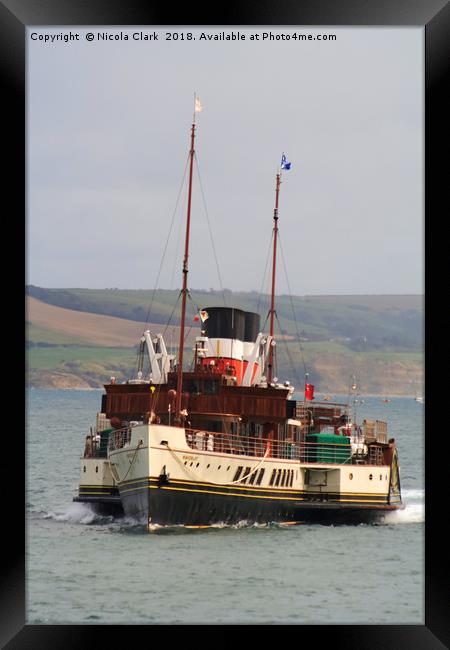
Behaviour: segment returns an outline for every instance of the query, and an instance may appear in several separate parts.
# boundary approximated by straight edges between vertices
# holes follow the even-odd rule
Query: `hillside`
[[[298,309],[303,319],[301,325],[294,322],[290,298],[280,296],[277,311],[282,330],[290,336],[278,336],[276,372],[281,379],[288,379],[298,386],[303,383],[305,370],[309,372],[311,381],[323,392],[346,393],[352,374],[356,374],[362,392],[381,394],[415,394],[421,387],[423,379],[422,332],[422,298],[418,296],[331,296],[293,298],[294,312]],[[104,290],[54,290],[27,288],[27,382],[33,386],[74,388],[100,387],[112,376],[124,381],[135,373],[137,345],[142,331],[148,328],[156,332],[164,331],[165,325],[158,322],[166,311],[170,317],[179,292],[157,292],[153,304],[151,325],[133,318],[111,315],[103,312],[137,315],[137,308],[148,310],[151,292]],[[251,310],[258,306],[258,294],[233,294],[226,292],[227,303]],[[196,292],[195,299],[199,306],[223,304],[223,295],[212,292]],[[189,321],[186,358],[190,360],[192,346],[199,329],[192,319],[195,310],[192,306]],[[171,324],[164,334],[168,346],[176,346],[180,328]],[[59,302],[66,304],[71,302],[78,308],[71,309],[53,304]],[[31,295],[37,293],[54,303],[46,302]],[[301,333],[301,342],[297,340],[296,331]]]
[[[277,317],[278,333],[301,337],[313,341],[337,340],[353,351],[383,350],[414,351],[422,349],[423,331],[423,296],[282,296],[277,296]],[[142,323],[148,320],[155,324],[165,325],[171,317],[174,325],[179,323],[179,291],[157,290],[154,295],[152,291],[108,289],[103,290],[83,289],[49,289],[27,286],[27,294],[47,304],[77,311],[121,318]],[[188,303],[188,316],[191,320],[197,308],[221,305],[234,306],[261,314],[261,328],[264,324],[269,310],[270,299],[268,295],[260,295],[256,292],[243,293],[230,291],[218,292],[191,289],[190,293],[191,299]]]
[[[29,328],[27,337],[28,341],[62,343],[75,343],[99,346],[124,347],[131,347],[137,344],[142,333],[146,329],[162,331],[161,324],[138,322],[134,320],[103,315],[99,313],[89,313],[82,311],[58,307],[27,296],[26,301],[26,317]],[[167,328],[166,338],[169,342],[171,337],[177,342],[179,335],[179,327],[174,325]],[[187,342],[192,345],[198,332],[198,327],[188,334]]]

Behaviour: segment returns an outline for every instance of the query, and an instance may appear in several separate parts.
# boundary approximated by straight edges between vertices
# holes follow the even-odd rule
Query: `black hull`
[[[161,484],[153,480],[146,480],[120,491],[124,510],[127,516],[133,517],[145,524],[162,525],[208,526],[215,524],[233,525],[243,521],[250,523],[294,523],[353,524],[382,522],[386,513],[403,507],[401,502],[394,505],[383,503],[376,504],[362,503],[348,504],[312,501],[296,498],[292,491],[286,499],[279,496],[272,498],[267,492],[263,495],[241,495],[224,491],[217,493],[192,489],[184,489],[178,484],[167,483]]]
[[[124,515],[124,510],[120,496],[112,497],[86,497],[80,496],[73,499],[74,502],[87,504],[96,514],[103,516],[109,516],[118,517]]]

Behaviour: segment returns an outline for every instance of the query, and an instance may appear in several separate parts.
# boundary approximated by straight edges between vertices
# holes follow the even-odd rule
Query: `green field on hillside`
[[[26,326],[26,339],[28,343],[46,343],[52,345],[85,345],[85,341],[82,339],[74,336],[37,326],[33,324],[27,323]]]
[[[27,364],[30,369],[54,369],[63,367],[67,369],[84,366],[87,367],[91,364],[102,364],[106,363],[110,366],[126,366],[135,364],[136,358],[136,351],[129,348],[116,348],[89,346],[54,346],[50,347],[32,347],[27,350],[26,358]]]
[[[304,338],[310,341],[334,341],[355,352],[366,352],[373,350],[421,351],[423,347],[423,296],[282,296],[277,296],[276,307],[276,333]],[[179,324],[179,291],[157,290],[154,295],[152,291],[108,289],[101,290],[87,289],[46,289],[29,285],[27,294],[50,304],[74,310],[107,315],[138,321],[166,324],[171,317],[172,324]],[[261,329],[264,329],[269,309],[269,295],[260,295],[256,292],[206,291],[191,289],[190,293],[192,300],[188,301],[188,322],[192,321],[196,308],[227,305],[258,313],[261,317]]]

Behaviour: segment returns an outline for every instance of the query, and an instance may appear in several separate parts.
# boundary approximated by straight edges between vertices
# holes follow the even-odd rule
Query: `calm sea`
[[[205,530],[163,529],[150,533],[132,521],[98,517],[85,505],[71,503],[78,487],[79,461],[86,435],[100,407],[101,391],[29,390],[27,397],[27,457],[26,624],[186,624],[254,623],[287,624],[424,624],[424,406],[409,398],[392,398],[390,403],[382,403],[381,398],[367,397],[358,407],[358,418],[376,418],[389,421],[389,436],[397,438],[401,467],[402,489],[406,510],[390,514],[383,525],[336,526],[304,525],[285,527],[279,525],[218,527]]]

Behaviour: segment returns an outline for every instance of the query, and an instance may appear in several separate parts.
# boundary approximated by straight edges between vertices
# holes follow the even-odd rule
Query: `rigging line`
[[[269,316],[269,312],[266,316],[264,323],[261,329],[262,333],[265,329],[265,327],[267,323]]]
[[[180,290],[177,300],[173,308],[167,323],[166,324],[162,334],[164,340],[166,332],[170,324],[179,301],[182,294],[182,290]],[[153,395],[152,402],[152,411],[156,412],[157,405],[161,389],[162,384],[158,384],[156,390],[156,395]],[[178,351],[178,355],[177,364],[179,357],[179,349]]]
[[[182,295],[182,291],[180,289],[177,300],[173,308],[169,318],[166,324],[162,334],[163,338],[165,337],[165,332],[166,334],[167,329],[170,324],[176,308],[180,299],[181,295]]]
[[[292,374],[296,382],[301,383],[301,379],[298,375],[292,357],[286,338],[286,335],[283,330],[276,311],[275,311],[275,314],[279,329],[283,337],[283,341],[285,345],[286,355],[287,355]]]
[[[176,202],[175,208],[172,215],[171,222],[168,234],[166,240],[157,276],[151,299],[150,305],[147,313],[146,322],[147,323],[149,319],[158,284],[167,249],[169,241],[171,235],[178,206],[185,179],[188,166],[189,158],[189,153],[188,155],[181,183]]]
[[[270,240],[266,259],[266,263],[260,290],[258,295],[258,299],[256,311],[259,313],[261,299],[267,272],[268,266],[269,264],[270,254],[272,247],[274,233],[272,228],[272,232]]]
[[[165,334],[170,324],[176,308],[181,297],[182,291],[180,290],[178,297],[163,331],[162,337],[164,341]],[[157,404],[159,396],[161,389],[161,383],[156,385],[156,395],[154,394],[152,395],[151,404],[151,410],[156,411]]]
[[[141,340],[137,348],[137,353],[135,371],[136,378],[139,371],[143,372],[144,358],[144,344]]]
[[[280,251],[288,289],[290,302],[293,316],[296,329],[297,338],[300,351],[305,374],[307,373],[303,349],[301,343],[300,336],[297,319],[295,313],[290,285],[284,256],[283,251],[280,235],[278,232],[278,238]]]
[[[138,451],[143,446],[143,442],[144,441],[140,440],[137,445],[130,465],[122,479],[119,479],[119,475],[117,471],[116,464],[111,460],[109,464],[111,469],[111,473],[117,484],[123,482],[129,473],[133,465]],[[114,465],[114,472],[112,469]]]
[[[218,276],[219,281],[219,285],[221,289],[224,305],[226,308],[226,299],[219,267],[214,241],[207,208],[206,203],[203,187],[200,174],[200,170],[197,155],[194,151],[194,157],[196,165],[196,169],[204,208],[211,242],[214,257]]]
[[[188,290],[187,296],[192,303],[194,307],[195,311],[194,311],[193,315],[195,318],[195,315],[200,313],[200,308],[197,303],[193,298],[190,291]],[[192,330],[192,325],[191,328]]]
[[[266,450],[261,460],[249,473],[244,475],[237,480],[229,482],[218,483],[214,481],[209,481],[207,482],[213,485],[231,485],[240,483],[248,478],[258,470],[268,457],[270,450],[270,446],[271,445],[267,444]],[[184,472],[190,473],[193,477],[194,476],[197,481],[202,477],[188,467],[181,464],[183,462],[178,457],[174,450],[167,443],[167,448],[172,454],[175,459],[180,465]],[[211,433],[199,430],[195,430],[196,432],[203,433],[209,433],[210,436]]]

